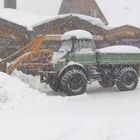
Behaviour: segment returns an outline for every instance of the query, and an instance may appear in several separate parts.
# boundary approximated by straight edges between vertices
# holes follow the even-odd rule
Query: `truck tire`
[[[50,75],[49,77],[48,75],[48,83],[51,89],[56,92],[61,91],[59,90],[60,88],[59,79],[55,76],[54,75]]]
[[[105,88],[110,88],[114,86],[115,85],[115,81],[105,80],[100,81],[98,82],[100,86],[104,87]]]
[[[69,96],[79,95],[84,93],[86,91],[87,87],[87,79],[84,73],[80,70],[71,70],[67,72],[62,76],[61,82],[61,86],[65,94]]]
[[[126,67],[124,68],[118,73],[117,80],[116,84],[119,90],[122,91],[128,91],[133,90],[137,87],[138,81],[138,75],[136,71],[136,70],[131,67]]]

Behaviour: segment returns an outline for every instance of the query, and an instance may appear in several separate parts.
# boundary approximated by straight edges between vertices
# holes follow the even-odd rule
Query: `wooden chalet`
[[[123,25],[125,26],[122,26],[108,30],[106,31],[105,36],[105,41],[109,43],[111,45],[119,44],[122,45],[132,45],[140,47],[140,28],[128,25]]]
[[[25,45],[28,41],[29,43],[30,38],[29,34],[26,28],[17,24],[10,22],[4,19],[1,19],[0,17],[0,56],[1,58],[6,57],[11,53],[12,53],[21,46]]]

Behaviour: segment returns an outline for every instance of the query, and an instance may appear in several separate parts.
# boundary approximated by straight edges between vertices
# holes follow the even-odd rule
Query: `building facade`
[[[8,19],[0,18],[0,58],[2,58],[6,57],[13,52],[22,46],[23,46],[37,36],[41,34],[48,34],[46,35],[55,34],[62,34],[67,31],[78,29],[82,29],[88,31],[94,35],[92,36],[99,36],[103,39],[95,40],[98,49],[104,47],[118,44],[123,45],[132,45],[140,47],[140,28],[139,28],[132,26],[126,25],[119,27],[111,29],[98,26],[96,24],[94,25],[89,21],[77,17],[72,14],[68,14],[67,16],[62,16],[60,15],[61,18],[55,18],[50,20],[46,20],[46,21],[34,26],[32,30],[28,30],[26,27],[22,26],[17,23],[13,22]],[[101,18],[104,23],[104,24],[108,24],[108,22],[103,14],[101,10],[95,1],[96,0],[63,0],[59,11],[59,14],[64,14],[72,12],[73,13],[78,13],[86,15],[90,16],[89,17],[94,19],[96,17]],[[44,42],[44,47],[53,48],[54,50],[58,49],[62,41],[58,40],[51,40],[51,39]],[[16,0],[11,4],[7,1],[12,1],[10,0],[5,0],[5,7],[9,7],[8,5],[9,3],[11,8],[16,8]]]

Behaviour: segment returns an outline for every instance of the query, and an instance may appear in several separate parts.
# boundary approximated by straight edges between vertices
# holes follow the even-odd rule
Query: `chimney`
[[[16,9],[17,8],[17,4],[16,0],[4,0],[4,8],[9,8]]]

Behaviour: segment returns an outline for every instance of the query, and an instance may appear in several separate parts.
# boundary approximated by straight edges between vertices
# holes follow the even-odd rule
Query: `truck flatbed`
[[[132,46],[129,46],[122,45],[118,46],[113,46],[101,49],[98,49],[97,52],[96,57],[98,62],[100,62],[100,64],[140,64],[140,49],[136,47]]]

